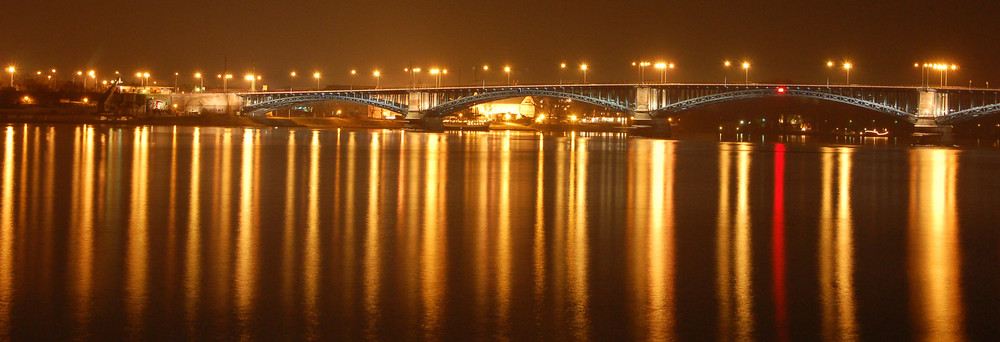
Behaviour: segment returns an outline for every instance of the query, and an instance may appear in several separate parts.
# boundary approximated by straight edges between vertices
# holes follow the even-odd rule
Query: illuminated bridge
[[[862,107],[919,126],[947,126],[988,115],[1000,114],[1000,91],[993,89],[981,89],[950,87],[860,86],[750,84],[576,84],[572,85],[541,85],[345,90],[261,92],[239,93],[243,101],[241,110],[244,115],[256,116],[282,108],[332,101],[350,102],[373,106],[397,113],[412,121],[433,121],[449,114],[480,104],[504,99],[528,96],[561,98],[597,105],[630,117],[639,122],[664,118],[671,114],[716,103],[778,96],[811,98]]]

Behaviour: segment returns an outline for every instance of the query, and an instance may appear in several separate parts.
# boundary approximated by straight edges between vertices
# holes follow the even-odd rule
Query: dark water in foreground
[[[431,134],[395,131],[338,131],[14,125],[0,128],[0,339],[265,338],[491,339],[498,337],[554,339],[781,339],[996,338],[1000,331],[1000,216],[1000,151],[922,148],[690,142],[606,136],[555,137],[524,133]]]

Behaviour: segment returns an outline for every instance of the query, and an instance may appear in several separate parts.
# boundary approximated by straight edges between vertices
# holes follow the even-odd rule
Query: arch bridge
[[[811,98],[856,106],[919,125],[951,125],[965,121],[1000,113],[1000,91],[994,89],[912,87],[896,86],[745,84],[596,84],[503,86],[341,90],[258,92],[238,93],[243,101],[241,111],[244,115],[259,115],[282,108],[331,101],[339,101],[369,105],[397,113],[409,120],[421,120],[441,117],[483,103],[510,98],[529,96],[562,98],[597,105],[633,118],[637,121],[660,119],[672,114],[711,104],[748,99],[783,96]]]

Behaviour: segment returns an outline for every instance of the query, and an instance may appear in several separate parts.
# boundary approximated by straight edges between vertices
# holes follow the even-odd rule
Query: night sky
[[[568,64],[564,77],[568,82],[582,78],[578,65],[588,63],[590,82],[636,81],[637,73],[632,61],[669,61],[678,65],[667,80],[689,82],[723,82],[723,60],[752,62],[751,81],[770,82],[824,83],[827,76],[826,60],[853,62],[851,78],[854,83],[917,85],[921,76],[912,63],[920,61],[944,61],[961,66],[949,76],[952,84],[1000,85],[1000,2],[993,0],[943,1],[601,1],[287,1],[15,1],[5,2],[0,17],[0,62],[16,64],[20,71],[97,69],[102,76],[119,69],[127,76],[144,69],[164,83],[179,71],[188,83],[196,70],[212,76],[222,72],[228,58],[228,69],[238,77],[254,68],[274,87],[315,85],[309,75],[315,70],[323,72],[323,84],[348,84],[350,68],[359,70],[357,83],[374,83],[371,70],[382,69],[384,86],[403,85],[407,77],[402,68],[409,66],[448,68],[447,84],[472,83],[474,66],[490,65],[490,82],[503,82],[502,65],[509,64],[513,69],[512,78],[521,83],[558,82],[560,61]],[[742,71],[733,66],[728,73],[729,80],[742,80]],[[843,82],[843,69],[830,73],[834,82]],[[287,74],[294,69],[301,76],[292,82]],[[658,78],[652,68],[647,69],[647,80]]]

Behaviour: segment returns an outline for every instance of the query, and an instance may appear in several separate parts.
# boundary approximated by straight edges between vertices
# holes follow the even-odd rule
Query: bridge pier
[[[642,117],[637,113],[633,121],[633,125],[635,128],[635,134],[641,136],[656,138],[670,138],[672,134],[671,130],[670,121],[666,119],[638,119]],[[647,112],[644,117],[649,117]]]
[[[936,119],[943,116],[948,115],[948,93],[940,93],[933,89],[924,88],[919,90],[919,99],[918,110],[914,127],[913,136],[917,137],[934,136],[940,137],[942,142],[950,141],[952,136],[952,127],[948,125],[939,124]]]

